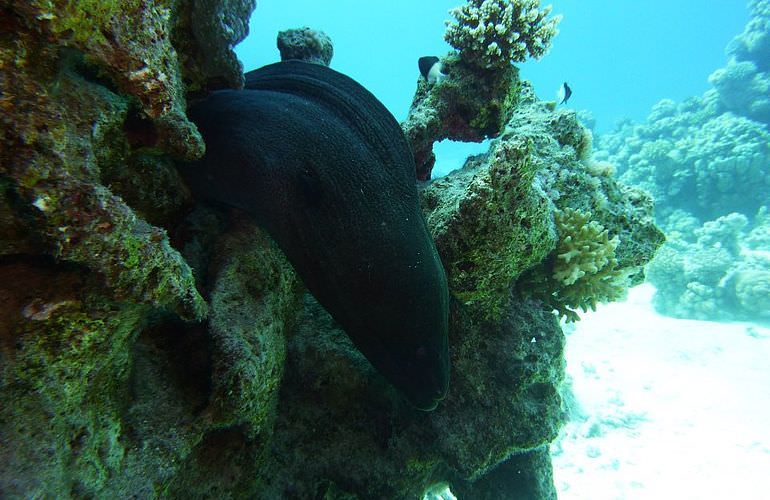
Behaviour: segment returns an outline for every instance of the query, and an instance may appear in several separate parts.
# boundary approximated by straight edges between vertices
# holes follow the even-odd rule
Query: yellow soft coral
[[[618,236],[609,237],[608,230],[596,221],[591,221],[589,214],[568,208],[555,213],[557,231],[561,237],[556,250],[556,257],[552,277],[560,286],[554,300],[563,307],[554,307],[561,313],[567,316],[568,320],[577,320],[577,314],[570,309],[580,308],[585,313],[588,309],[595,310],[597,303],[614,301],[623,298],[627,289],[628,272],[617,268],[615,251],[620,241]]]
[[[567,286],[572,285],[587,274],[593,276],[603,270],[614,269],[617,264],[615,257],[615,250],[620,242],[618,237],[609,238],[608,231],[596,221],[589,221],[589,216],[585,213],[567,208],[563,211],[556,211],[555,220],[560,235],[564,235],[559,242],[556,250],[557,258],[553,274],[554,279]]]
[[[624,297],[627,289],[629,270],[619,269],[615,251],[620,242],[618,236],[610,237],[607,229],[596,221],[591,220],[591,215],[577,210],[568,208],[555,211],[554,217],[559,235],[559,242],[550,259],[544,264],[532,270],[516,285],[524,295],[539,299],[555,310],[569,322],[579,320],[576,308],[584,311],[595,310],[597,303],[618,300]]]

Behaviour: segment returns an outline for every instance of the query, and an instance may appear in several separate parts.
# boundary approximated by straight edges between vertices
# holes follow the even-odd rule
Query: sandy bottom
[[[579,321],[567,339],[567,372],[572,381],[578,415],[565,428],[561,439],[552,446],[555,482],[560,499],[770,499],[770,329],[748,323],[720,323],[666,318],[655,313],[650,303],[654,290],[650,284],[632,289],[628,301],[606,305]]]

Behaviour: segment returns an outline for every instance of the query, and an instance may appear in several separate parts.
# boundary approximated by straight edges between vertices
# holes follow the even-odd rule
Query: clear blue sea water
[[[574,91],[569,105],[576,109],[591,111],[596,121],[596,131],[610,131],[620,119],[644,120],[653,104],[663,98],[680,100],[708,89],[707,76],[725,63],[724,48],[729,40],[742,30],[749,15],[743,0],[638,1],[624,0],[558,0],[552,3],[553,13],[564,15],[550,53],[538,61],[529,61],[521,65],[522,75],[533,83],[540,99],[553,99],[560,84],[566,80]],[[250,22],[251,34],[235,49],[247,71],[277,61],[276,34],[283,29],[307,26],[325,31],[333,40],[335,53],[331,66],[357,80],[374,93],[399,120],[405,119],[416,86],[418,58],[425,55],[443,55],[452,48],[442,39],[449,9],[461,4],[461,0],[362,2],[347,0],[320,2],[305,0],[259,0]],[[437,161],[434,176],[441,176],[462,165],[467,156],[486,150],[486,145],[445,143],[435,146]]]
[[[587,109],[593,113],[599,129],[610,129],[620,118],[643,120],[654,103],[663,98],[680,100],[708,89],[707,75],[725,64],[724,48],[731,38],[741,32],[749,16],[743,0],[648,0],[643,2],[628,0],[557,0],[551,3],[554,12],[565,16],[550,53],[540,60],[527,62],[522,67],[523,77],[533,82],[540,98],[552,99],[561,81],[568,81],[574,92],[570,104],[577,109]],[[406,116],[418,76],[417,59],[424,55],[442,55],[451,49],[443,39],[444,21],[450,18],[447,10],[463,3],[459,0],[363,2],[352,0],[311,1],[307,0],[259,0],[250,23],[251,33],[236,49],[247,70],[277,61],[276,34],[283,29],[308,26],[325,31],[333,40],[335,51],[332,67],[356,79],[376,95],[400,121]]]

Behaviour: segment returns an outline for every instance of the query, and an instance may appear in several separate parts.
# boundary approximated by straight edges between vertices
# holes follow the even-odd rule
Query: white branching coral
[[[469,0],[466,4],[450,10],[456,21],[448,21],[444,39],[457,50],[464,61],[486,69],[504,67],[512,62],[523,62],[528,55],[537,59],[545,55],[550,47],[551,40],[558,32],[556,27],[561,19],[560,14],[546,20],[551,11],[550,5],[540,9],[540,0]]]

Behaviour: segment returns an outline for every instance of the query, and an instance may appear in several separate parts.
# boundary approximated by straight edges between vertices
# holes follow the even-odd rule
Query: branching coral
[[[466,4],[451,10],[450,13],[455,17],[455,21],[448,21],[445,36],[446,41],[459,51],[464,61],[485,69],[504,68],[512,62],[523,62],[529,56],[539,58],[546,54],[550,46],[551,40],[558,32],[556,27],[562,16],[556,16],[546,19],[551,11],[550,5],[540,10],[540,0],[469,0]]]
[[[616,236],[610,239],[607,231],[602,225],[595,221],[590,221],[588,215],[572,209],[555,212],[555,219],[559,233],[563,235],[557,247],[557,258],[553,273],[553,277],[564,285],[572,285],[589,274],[596,274],[607,269],[613,269],[617,264],[614,255],[620,239]]]
[[[575,309],[584,311],[595,310],[597,303],[618,300],[624,296],[629,284],[629,270],[619,268],[615,252],[620,242],[618,236],[609,237],[609,231],[597,221],[591,219],[591,214],[568,208],[554,212],[554,216],[559,236],[557,247],[549,260],[542,266],[531,270],[518,286],[524,294],[541,300],[571,322],[579,319]]]
[[[609,238],[608,230],[596,221],[591,221],[589,214],[570,209],[555,212],[557,231],[561,237],[556,250],[556,258],[552,277],[559,284],[554,301],[555,309],[572,321],[578,318],[572,309],[580,308],[584,312],[595,309],[597,303],[618,300],[624,296],[627,286],[627,273],[617,268],[615,251],[621,240],[616,236]]]

